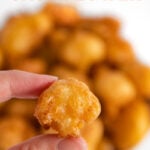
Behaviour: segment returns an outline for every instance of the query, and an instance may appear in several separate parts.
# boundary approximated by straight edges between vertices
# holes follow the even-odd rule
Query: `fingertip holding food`
[[[67,78],[69,79],[65,79],[59,80],[55,82],[46,90],[42,93],[37,103],[37,105],[35,111],[35,116],[39,121],[41,125],[45,128],[52,128],[58,131],[59,135],[63,137],[69,136],[76,137],[80,136],[81,129],[85,126],[85,124],[89,123],[93,121],[99,116],[101,109],[101,107],[99,101],[96,97],[89,89],[85,84],[73,78]]]

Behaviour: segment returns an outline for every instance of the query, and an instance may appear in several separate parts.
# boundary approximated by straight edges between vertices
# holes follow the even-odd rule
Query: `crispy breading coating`
[[[24,58],[26,59],[22,59],[16,63],[15,61],[14,64],[11,65],[11,68],[14,69],[26,71],[36,73],[43,74],[41,73],[46,73],[47,69],[47,65],[48,66],[45,60],[44,60],[40,58]]]
[[[41,125],[45,128],[50,128],[50,127],[58,131],[59,135],[64,136],[80,136],[81,129],[85,126],[86,123],[89,123],[93,121],[97,118],[100,113],[101,109],[100,104],[98,100],[85,84],[75,79],[71,78],[67,79],[59,80],[54,83],[46,90],[42,93],[37,103],[37,105],[35,111],[35,116],[39,121]]]
[[[150,123],[149,114],[149,109],[147,105],[144,101],[136,99],[136,100],[130,103],[122,110],[118,116],[115,121],[110,124],[110,128],[109,128],[112,140],[117,147],[117,148],[122,149],[127,149],[137,144],[144,136],[147,131],[148,131]]]
[[[47,3],[43,9],[43,13],[44,12],[51,17],[52,17],[56,24],[64,26],[71,26],[77,23],[78,22],[80,17],[78,12],[76,8],[70,5],[65,5],[53,3],[49,3],[48,5]]]
[[[133,50],[132,46],[126,41],[120,37],[117,37],[113,38],[107,41],[107,61],[115,66],[120,67],[127,63],[134,61],[136,58],[134,53]]]
[[[23,57],[32,53],[34,49],[35,48],[39,46],[43,39],[48,33],[52,28],[52,21],[43,13],[36,13],[38,14],[28,15],[29,14],[22,15],[12,18],[8,21],[4,27],[1,34],[1,43],[2,47],[6,53],[9,58],[18,58]]]
[[[67,66],[63,65],[57,65],[53,66],[51,69],[50,67],[50,71],[49,74],[57,76],[61,79],[66,79],[72,77],[78,79],[78,80],[83,82],[89,86],[90,87],[91,87],[91,83],[87,76],[82,71],[76,70],[73,69]]]
[[[115,150],[115,147],[113,146],[113,142],[112,144],[109,138],[108,140],[108,138],[104,136],[100,141],[99,145],[97,149],[98,150]]]
[[[103,98],[104,103],[106,103],[112,107],[111,105],[120,106],[118,107],[123,106],[131,101],[136,95],[136,90],[133,83],[132,82],[124,73],[118,70],[113,70],[109,68],[104,66],[105,67],[100,67],[95,75],[94,82],[96,92],[98,96]]]
[[[149,99],[150,99],[150,67],[145,65],[138,62],[135,62],[131,63],[127,64],[129,65],[124,66],[123,70],[128,74],[126,75],[129,75],[135,84],[137,89],[138,89],[139,92],[144,98]]]
[[[90,32],[94,32],[95,33],[105,40],[107,41],[107,40],[111,39],[117,35],[118,35],[118,34],[120,30],[120,25],[121,27],[119,20],[117,18],[113,17],[107,17],[103,16],[105,17],[101,17],[83,18],[81,19],[78,25],[78,28],[89,30]]]
[[[4,117],[6,118],[1,118],[0,121],[0,150],[5,150],[9,148],[9,147],[24,141],[25,140],[31,137],[36,135],[37,134],[34,129],[27,121],[22,118],[18,117]]]
[[[87,70],[95,63],[103,61],[105,58],[105,52],[106,54],[105,48],[105,44],[103,40],[97,36],[91,33],[78,30],[80,31],[75,32],[75,33],[64,45],[62,49],[60,49],[60,59],[64,62],[69,64],[76,68],[83,70]]]
[[[99,142],[103,136],[104,129],[103,125],[102,120],[98,119],[96,120],[90,124],[86,125],[82,131],[81,133],[83,138],[84,138],[87,143],[88,147],[88,150],[96,150],[99,144]]]
[[[29,118],[33,116],[34,110],[36,105],[36,101],[35,100],[23,99],[12,99],[12,100],[5,102],[3,106],[2,110],[5,115],[12,116],[16,116],[25,117]]]

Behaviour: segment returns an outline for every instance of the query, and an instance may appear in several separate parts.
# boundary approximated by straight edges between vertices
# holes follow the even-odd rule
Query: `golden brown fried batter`
[[[83,72],[76,70],[73,69],[68,67],[69,66],[61,65],[56,65],[54,66],[50,69],[50,74],[53,75],[57,76],[61,79],[66,79],[70,77],[76,78],[77,79],[83,82],[89,86],[90,88],[91,84],[88,78]]]
[[[81,129],[87,124],[85,123],[89,123],[93,121],[97,118],[100,113],[101,109],[100,104],[97,98],[93,95],[85,84],[75,79],[71,78],[67,79],[61,80],[59,80],[54,83],[46,90],[42,93],[38,101],[35,111],[35,115],[36,117],[39,121],[42,126],[46,128],[50,128],[50,127],[56,130],[62,136],[79,136],[80,134]]]
[[[136,100],[127,105],[120,113],[119,115],[114,122],[110,124],[110,128],[109,128],[111,135],[113,141],[116,146],[120,149],[126,149],[131,147],[135,145],[142,139],[149,128],[150,119],[149,118],[149,109],[147,105],[147,104],[140,100],[136,99]]]
[[[91,33],[78,30],[73,36],[72,34],[72,38],[68,40],[68,41],[60,51],[60,58],[62,61],[67,63],[71,65],[76,68],[83,70],[87,70],[95,63],[103,61],[105,57],[105,44],[102,39]]]
[[[102,38],[106,40],[106,41],[110,39],[111,39],[117,35],[118,35],[118,34],[120,30],[120,23],[117,18],[111,17],[106,17],[98,18],[94,17],[96,18],[83,18],[81,19],[79,24],[78,27],[84,29],[88,30],[97,34]]]
[[[14,69],[26,71],[36,73],[41,73],[39,74],[44,73],[46,73],[47,69],[47,65],[46,61],[41,59],[42,58],[27,58],[23,59],[17,62],[18,63],[14,62],[16,64],[12,64],[11,68]]]
[[[104,104],[105,108],[107,112],[108,113],[113,116],[113,114],[117,113],[118,109],[119,108],[127,104],[135,98],[136,94],[136,90],[131,80],[120,71],[113,70],[107,67],[101,67],[97,72],[95,75],[94,81],[95,89],[96,92],[99,97],[102,97],[102,100]]]
[[[20,57],[28,55],[32,53],[35,47],[36,48],[41,43],[43,39],[48,33],[51,30],[52,26],[52,21],[43,13],[36,13],[38,14],[28,15],[21,15],[17,17],[10,19],[5,26],[1,34],[1,41],[2,47],[5,51],[8,57],[13,58],[20,58]]]
[[[33,127],[29,124],[23,119],[19,117],[4,117],[6,118],[1,118],[0,121],[0,150],[5,150],[12,146],[21,142],[31,137],[36,135],[36,133]]]
[[[125,64],[131,62],[135,60],[135,56],[133,52],[133,48],[131,46],[128,42],[124,40],[119,37],[116,38],[116,37],[112,39],[111,38],[108,42],[107,40],[107,61],[112,64],[116,66],[120,67]]]
[[[78,22],[80,17],[78,12],[75,7],[68,5],[57,4],[53,3],[54,4],[50,3],[44,6],[46,7],[43,8],[43,12],[44,12],[51,17],[52,17],[56,24],[64,26],[68,26],[72,25],[71,26],[77,23]]]
[[[15,116],[26,117],[32,117],[32,115],[33,115],[36,103],[35,100],[23,99],[13,99],[7,102],[3,105],[3,110],[4,114],[11,116]]]
[[[130,63],[123,68],[123,71],[124,69],[126,73],[130,76],[134,83],[135,83],[136,87],[142,96],[144,96],[144,98],[150,99],[150,67],[142,64],[138,62],[133,62],[135,63]]]
[[[101,141],[100,139],[100,143],[97,149],[98,150],[115,150],[114,146],[113,145],[110,140],[111,139],[109,139],[105,137],[103,137]]]
[[[99,142],[101,139],[103,135],[103,130],[104,130],[102,121],[99,119],[96,120],[90,124],[86,125],[84,129],[82,130],[81,134],[87,143],[88,146],[88,150],[96,150],[98,146]]]

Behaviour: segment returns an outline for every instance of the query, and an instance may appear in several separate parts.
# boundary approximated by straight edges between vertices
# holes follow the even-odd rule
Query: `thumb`
[[[42,135],[35,137],[28,140],[20,144],[13,147],[9,148],[9,150],[87,150],[87,147],[85,141],[81,138],[59,138],[58,136],[54,135]]]

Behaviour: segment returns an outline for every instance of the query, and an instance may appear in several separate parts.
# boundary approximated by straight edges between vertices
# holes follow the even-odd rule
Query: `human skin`
[[[41,93],[44,90],[57,80],[57,77],[46,75],[41,75],[20,71],[15,70],[11,70],[9,71],[0,71],[0,102],[3,102],[11,99],[12,98],[37,98]],[[48,150],[46,149],[53,150],[86,150],[87,148],[85,141],[81,138],[62,138],[58,137],[55,135],[39,135],[41,136],[34,137],[24,142],[9,148],[9,150],[19,150],[23,149],[30,150]]]

